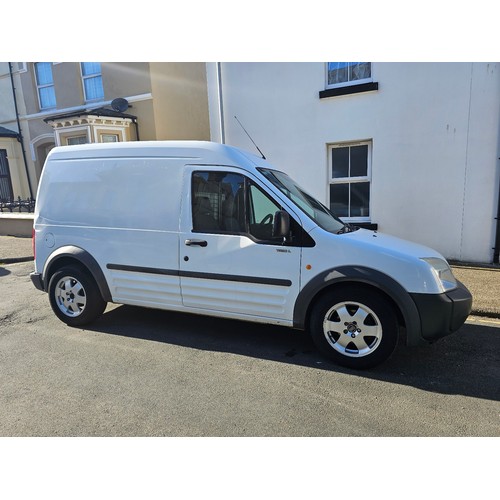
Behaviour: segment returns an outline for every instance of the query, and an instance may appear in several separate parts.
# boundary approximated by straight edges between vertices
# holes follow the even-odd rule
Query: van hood
[[[401,284],[409,293],[442,293],[444,289],[441,281],[437,279],[432,267],[425,259],[433,258],[447,261],[442,255],[429,247],[386,234],[368,230],[360,229],[347,233],[336,234],[327,232],[317,226],[309,233],[318,244],[308,252],[307,259],[317,266],[325,269],[346,266],[361,266],[379,271]]]
[[[440,253],[426,246],[383,233],[363,229],[359,229],[349,233],[345,233],[337,236],[342,237],[355,244],[358,243],[365,246],[369,246],[381,253],[394,257],[402,256],[413,257],[419,259],[432,257],[446,260]]]

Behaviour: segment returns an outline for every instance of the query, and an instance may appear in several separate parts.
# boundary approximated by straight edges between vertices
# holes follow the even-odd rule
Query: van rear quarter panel
[[[49,161],[44,170],[39,191],[35,224],[37,235],[37,265],[44,263],[53,251],[65,245],[77,246],[89,252],[98,262],[107,280],[114,300],[122,301],[121,296],[135,295],[132,301],[138,303],[143,299],[143,292],[150,287],[146,282],[131,283],[127,280],[128,276],[106,269],[107,264],[116,264],[173,269],[178,268],[178,247],[179,213],[181,202],[182,170],[183,160],[178,159],[133,157],[135,158],[92,158]],[[166,288],[172,291],[162,299],[167,303],[177,303],[179,299],[178,278],[172,277]]]

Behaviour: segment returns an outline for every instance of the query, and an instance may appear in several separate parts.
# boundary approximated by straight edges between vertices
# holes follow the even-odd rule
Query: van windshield
[[[324,230],[337,234],[351,231],[355,229],[351,226],[345,224],[326,207],[306,192],[299,186],[286,174],[279,171],[259,168],[260,172],[276,187],[288,198],[299,207]]]

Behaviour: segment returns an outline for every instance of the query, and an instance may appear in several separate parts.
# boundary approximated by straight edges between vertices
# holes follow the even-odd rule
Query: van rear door
[[[272,231],[274,214],[283,208],[254,181],[236,169],[189,166],[185,171],[184,187],[188,202],[183,204],[181,212],[180,251],[180,276],[183,306],[236,314],[242,317],[249,316],[273,322],[291,324],[293,315],[293,308],[300,286],[301,247],[293,242],[285,243],[280,239],[273,238]]]

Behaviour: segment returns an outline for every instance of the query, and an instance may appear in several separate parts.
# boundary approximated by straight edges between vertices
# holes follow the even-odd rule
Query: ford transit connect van
[[[466,288],[455,279],[445,259],[435,250],[390,236],[345,224],[289,177],[260,158],[232,147],[211,142],[182,142],[139,142],[58,147],[50,151],[41,177],[37,197],[34,226],[35,271],[30,277],[37,288],[46,292],[55,315],[70,326],[86,325],[102,314],[108,302],[195,313],[286,326],[309,331],[319,351],[337,363],[354,368],[370,368],[390,357],[401,334],[409,346],[433,341],[458,329],[471,311],[472,297]]]

